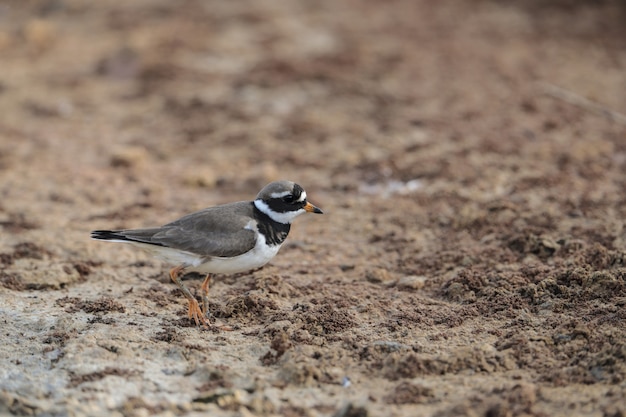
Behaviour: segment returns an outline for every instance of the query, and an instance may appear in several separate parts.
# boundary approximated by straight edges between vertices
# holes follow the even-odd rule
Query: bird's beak
[[[309,202],[307,202],[307,203],[304,207],[305,211],[308,212],[312,213],[323,214],[323,211],[319,208],[315,206]]]

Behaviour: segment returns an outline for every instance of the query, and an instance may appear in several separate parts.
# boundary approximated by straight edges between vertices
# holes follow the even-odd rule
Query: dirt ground
[[[626,5],[625,1],[371,0],[113,1],[37,0],[0,2],[0,415],[83,416],[490,416],[626,416]],[[186,316],[186,301],[167,276],[169,266],[129,246],[89,240],[90,229],[156,226],[203,207],[252,198],[265,183],[282,178],[297,181],[325,214],[299,217],[279,255],[265,268],[233,276],[215,276],[210,294],[214,317],[234,331],[214,331],[195,327]],[[198,296],[201,277],[189,275],[185,281]]]

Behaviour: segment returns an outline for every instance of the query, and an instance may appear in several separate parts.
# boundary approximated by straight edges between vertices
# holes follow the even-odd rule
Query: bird
[[[159,227],[115,230],[93,230],[90,238],[97,240],[126,243],[142,248],[157,257],[175,266],[169,270],[169,277],[180,289],[188,302],[188,317],[198,325],[209,327],[207,320],[209,316],[208,298],[211,274],[232,274],[262,267],[277,255],[289,232],[293,219],[305,213],[324,214],[321,209],[307,201],[307,193],[301,186],[292,181],[283,180],[270,183],[261,189],[253,201],[240,201],[206,208],[192,213]],[[181,280],[186,271],[206,274],[201,287],[202,307]]]

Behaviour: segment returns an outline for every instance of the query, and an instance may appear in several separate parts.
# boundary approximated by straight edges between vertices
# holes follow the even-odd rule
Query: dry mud
[[[624,416],[626,412],[626,117],[626,8],[623,1],[370,1],[116,1],[43,0],[0,3],[0,324],[0,414],[56,416],[503,416]],[[90,229],[160,225],[201,207],[253,197],[263,184],[281,177],[299,182],[326,215],[299,218],[280,254],[264,269],[214,279],[210,303],[215,317],[234,331],[208,331],[190,324],[183,296],[168,280],[167,266],[129,247],[88,240]],[[188,276],[187,284],[198,294],[200,277]]]

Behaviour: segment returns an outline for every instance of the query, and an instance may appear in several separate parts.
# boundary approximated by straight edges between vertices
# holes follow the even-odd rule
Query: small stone
[[[366,280],[372,283],[388,285],[394,281],[394,278],[389,271],[383,268],[374,268],[366,271],[365,276]]]
[[[399,289],[410,290],[416,290],[420,289],[424,287],[428,277],[422,276],[406,276],[399,279],[397,286]]]
[[[148,158],[148,153],[143,147],[139,146],[125,146],[113,150],[110,161],[111,166],[116,167],[135,167],[144,164]]]

